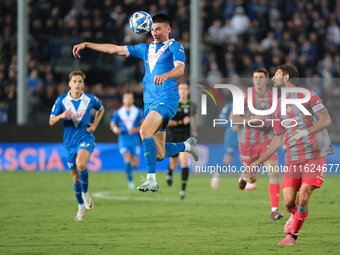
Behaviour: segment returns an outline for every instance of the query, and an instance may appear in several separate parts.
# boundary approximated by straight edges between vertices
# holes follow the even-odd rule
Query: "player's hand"
[[[85,42],[80,44],[74,45],[73,50],[73,54],[75,58],[81,58],[80,54],[79,52],[84,49],[85,49],[86,45]]]
[[[96,127],[93,123],[89,123],[88,126],[89,127],[85,130],[90,133],[94,133],[96,129]]]
[[[186,125],[190,123],[190,116],[185,116],[183,119],[183,124]]]
[[[259,170],[261,166],[261,164],[258,160],[254,162],[251,165],[247,166],[245,172],[244,176],[247,181],[251,183],[255,182],[257,178],[257,173]]]
[[[72,117],[72,113],[71,109],[69,109],[65,111],[62,113],[62,118],[66,118],[70,119]]]
[[[164,83],[168,78],[168,75],[166,74],[162,74],[164,75],[156,75],[154,79],[154,83],[159,85]]]
[[[295,141],[296,140],[300,139],[309,135],[309,131],[306,129],[302,129],[304,130],[297,130],[292,133],[292,137]]]
[[[119,127],[115,126],[114,125],[113,130],[114,134],[118,135],[121,134],[121,129]]]

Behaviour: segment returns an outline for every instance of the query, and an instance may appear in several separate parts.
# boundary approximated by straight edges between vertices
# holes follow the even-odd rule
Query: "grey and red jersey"
[[[268,126],[266,121],[264,127],[249,127],[246,122],[245,125],[240,125],[238,131],[238,139],[239,143],[243,143],[252,145],[259,144],[268,143],[274,138],[273,128]],[[252,99],[254,108],[258,110],[265,110],[269,109],[272,105],[272,92],[267,88],[264,94],[265,95],[261,95],[256,92],[254,87],[252,87]],[[254,116],[250,111],[247,104],[248,96],[248,89],[244,93],[244,113],[243,117],[248,118]]]
[[[317,94],[310,90],[311,97],[309,101],[303,105],[312,115],[304,115],[294,104],[286,106],[287,114],[285,115],[281,115],[281,98],[278,103],[277,110],[273,115],[273,119],[279,119],[280,121],[274,121],[274,134],[279,135],[284,133],[284,143],[283,147],[286,154],[285,162],[301,162],[310,159],[314,159],[334,153],[330,138],[327,129],[325,129],[317,133],[296,140],[292,138],[292,133],[297,130],[301,130],[306,129],[315,124],[318,120],[316,113],[322,110],[326,109],[321,99]],[[293,99],[303,98],[306,96],[302,93],[298,93],[290,93],[288,98]],[[290,126],[294,124],[286,119],[293,119],[298,123],[295,127],[286,127],[281,124],[281,121],[285,120],[285,125]]]

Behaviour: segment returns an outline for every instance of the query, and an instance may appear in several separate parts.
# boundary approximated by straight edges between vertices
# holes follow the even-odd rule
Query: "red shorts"
[[[323,182],[326,169],[327,165],[326,164],[326,157],[324,156],[315,159],[311,159],[296,163],[292,162],[287,162],[284,167],[282,171],[282,188],[291,187],[296,187],[298,190],[303,182],[304,183],[320,188]]]
[[[265,143],[253,145],[252,145],[245,143],[240,143],[240,156],[241,160],[244,165],[249,165],[256,161],[258,159],[259,159],[262,154],[268,149],[270,142]],[[267,161],[278,161],[278,157],[276,153],[272,155]]]

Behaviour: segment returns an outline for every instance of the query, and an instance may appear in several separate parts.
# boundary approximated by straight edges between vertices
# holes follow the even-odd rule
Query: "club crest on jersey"
[[[292,107],[290,106],[287,107],[287,112],[292,112]]]
[[[184,111],[184,113],[188,114],[189,113],[189,109],[187,108],[185,108]]]

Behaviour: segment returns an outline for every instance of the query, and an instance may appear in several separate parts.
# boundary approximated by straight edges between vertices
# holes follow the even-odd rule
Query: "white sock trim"
[[[189,143],[185,141],[184,143],[185,147],[185,151],[184,149],[185,152],[189,152],[191,148],[190,144]]]

